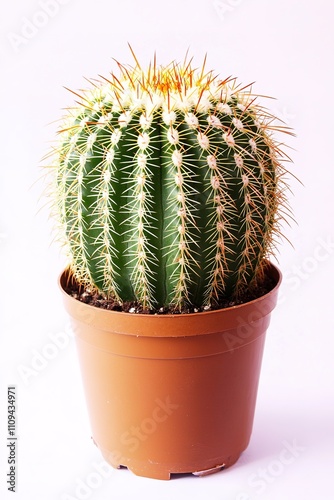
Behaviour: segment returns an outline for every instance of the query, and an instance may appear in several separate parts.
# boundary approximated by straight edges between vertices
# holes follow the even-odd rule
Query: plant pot
[[[269,324],[271,311],[275,308],[281,277],[280,271],[270,263],[267,271],[277,283],[270,292],[251,302],[221,310],[179,315],[148,315],[109,311],[85,304],[69,296],[64,290],[68,277],[67,270],[59,278],[65,306],[72,319],[91,424],[93,440],[108,463],[115,467],[125,466],[137,475],[168,480],[171,474],[182,473],[207,474],[233,465],[248,445],[251,434],[266,330]]]

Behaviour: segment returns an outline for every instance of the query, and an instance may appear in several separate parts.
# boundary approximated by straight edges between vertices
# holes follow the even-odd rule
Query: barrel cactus
[[[155,311],[159,308],[180,311],[189,306],[207,309],[218,305],[222,299],[240,297],[245,288],[256,287],[262,279],[266,260],[273,251],[285,211],[285,155],[272,135],[273,117],[260,106],[250,86],[242,88],[231,78],[222,80],[203,67],[195,70],[189,61],[182,64],[174,62],[166,66],[158,66],[155,61],[143,70],[135,58],[135,66],[118,64],[119,73],[92,83],[91,89],[77,92],[77,105],[68,110],[61,127],[53,162],[54,179],[53,200],[58,222],[68,249],[71,272],[79,284],[121,304],[129,301],[138,303],[143,311]]]

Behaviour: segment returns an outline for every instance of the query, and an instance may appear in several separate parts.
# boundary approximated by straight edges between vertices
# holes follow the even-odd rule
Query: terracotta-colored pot
[[[245,304],[215,311],[180,315],[150,315],[108,311],[85,304],[69,296],[64,290],[68,275],[66,270],[60,278],[65,306],[72,319],[78,351],[94,441],[107,461],[114,467],[126,466],[137,475],[168,480],[171,473],[192,473],[203,475],[233,465],[248,445],[251,435],[265,336],[271,312],[275,306],[281,278],[279,270],[270,263],[268,270],[277,285],[266,295]]]

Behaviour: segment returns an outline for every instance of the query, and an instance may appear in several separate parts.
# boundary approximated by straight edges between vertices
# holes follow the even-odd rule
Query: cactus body
[[[120,66],[120,75],[101,82],[82,94],[79,106],[69,111],[62,128],[55,162],[56,178],[55,206],[68,248],[72,270],[79,283],[96,288],[105,295],[119,301],[138,301],[145,310],[166,306],[179,309],[188,304],[199,307],[214,305],[220,298],[238,296],[245,287],[256,283],[262,274],[264,260],[271,251],[275,233],[278,229],[284,192],[282,154],[271,136],[270,119],[255,102],[249,88],[240,91],[234,80],[218,81],[212,73],[196,72],[189,64],[181,66],[174,63],[166,67],[151,67],[144,72],[137,63],[135,68]]]

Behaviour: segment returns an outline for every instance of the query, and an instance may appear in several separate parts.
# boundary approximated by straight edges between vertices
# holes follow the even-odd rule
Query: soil
[[[226,308],[243,304],[256,299],[264,295],[272,290],[276,283],[270,276],[266,275],[263,281],[255,287],[245,289],[243,293],[237,298],[222,298],[216,305],[200,307],[192,306],[185,306],[182,310],[163,307],[159,309],[145,310],[138,302],[125,302],[121,305],[112,298],[106,298],[101,294],[97,292],[82,288],[72,279],[65,290],[69,295],[78,300],[87,304],[104,309],[115,311],[121,311],[130,313],[153,314],[186,314]]]

